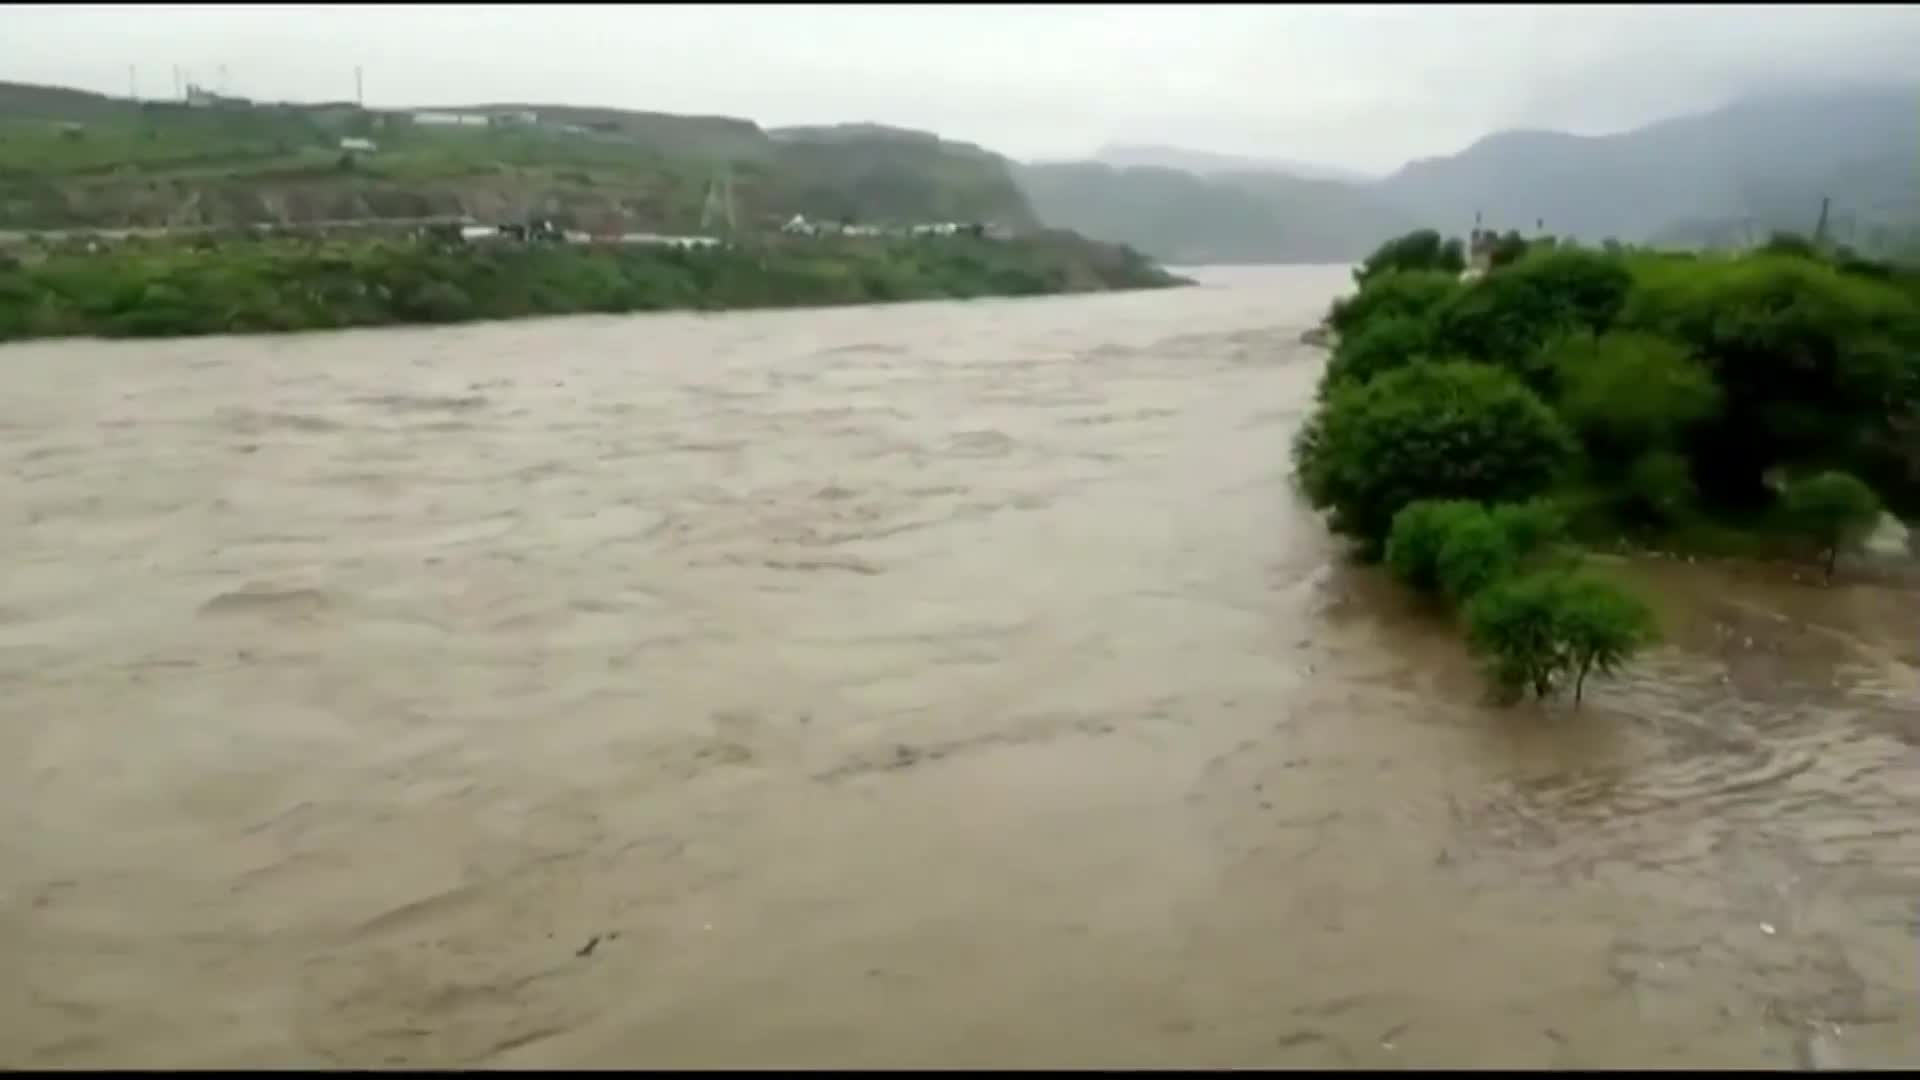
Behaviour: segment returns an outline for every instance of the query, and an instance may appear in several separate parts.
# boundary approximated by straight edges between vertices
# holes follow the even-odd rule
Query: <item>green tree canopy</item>
[[[1435,363],[1399,369],[1363,385],[1340,387],[1302,431],[1296,442],[1297,474],[1315,508],[1332,510],[1334,529],[1359,539],[1377,553],[1398,510],[1419,499],[1521,500],[1544,492],[1573,457],[1575,444],[1561,420],[1511,374],[1479,364]]]
[[[1791,525],[1816,545],[1821,552],[1827,578],[1831,579],[1838,556],[1844,549],[1857,545],[1873,532],[1881,513],[1880,500],[1865,483],[1847,473],[1828,471],[1790,483],[1784,492],[1783,507]]]
[[[1466,608],[1470,645],[1485,658],[1494,683],[1510,695],[1529,691],[1542,699],[1572,679],[1576,704],[1583,699],[1585,681],[1592,673],[1612,674],[1639,649],[1654,639],[1653,615],[1637,598],[1608,581],[1583,572],[1544,571],[1502,581],[1479,592]]]
[[[1670,447],[1689,427],[1713,416],[1720,407],[1720,391],[1707,370],[1675,343],[1643,333],[1613,332],[1594,338],[1576,338],[1551,349],[1560,383],[1559,408],[1598,461],[1619,468],[1649,449]]]
[[[1443,240],[1437,231],[1423,228],[1382,243],[1354,272],[1355,282],[1364,286],[1372,278],[1389,272],[1412,270],[1441,271],[1457,276],[1465,269],[1466,261],[1462,242],[1456,238]]]

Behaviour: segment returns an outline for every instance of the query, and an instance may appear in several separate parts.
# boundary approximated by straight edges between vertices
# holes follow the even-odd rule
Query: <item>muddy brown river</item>
[[[1781,569],[1622,562],[1663,608],[1666,644],[1571,707],[1492,709],[1456,632],[1341,556],[1287,485],[1287,452],[1322,359],[1296,340],[1346,281],[1342,267],[1203,271],[1201,287],[1153,293],[713,316],[671,315],[177,342],[28,344],[1,349],[0,778],[0,1066],[957,1066],[1920,1065],[1920,592],[1854,575],[1824,589]]]

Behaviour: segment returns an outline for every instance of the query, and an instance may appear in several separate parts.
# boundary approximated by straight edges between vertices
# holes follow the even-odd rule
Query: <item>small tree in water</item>
[[[1493,585],[1475,596],[1466,609],[1471,646],[1488,659],[1489,674],[1510,700],[1531,690],[1536,698],[1545,698],[1571,675],[1576,706],[1583,700],[1585,680],[1593,673],[1612,674],[1655,635],[1652,613],[1635,596],[1604,580],[1585,574],[1546,573],[1529,575]]]
[[[1585,681],[1590,674],[1612,675],[1637,650],[1654,640],[1654,622],[1651,612],[1636,596],[1605,580],[1578,573],[1561,580],[1555,605],[1555,634],[1568,652],[1568,660],[1574,679],[1574,700],[1577,707],[1582,700]]]
[[[1839,555],[1843,548],[1856,546],[1871,534],[1881,515],[1881,505],[1877,496],[1865,483],[1846,473],[1830,471],[1790,484],[1784,495],[1785,510],[1792,527],[1817,545],[1824,558],[1825,579],[1831,581]]]
[[[1470,646],[1487,659],[1488,673],[1507,701],[1515,700],[1531,689],[1537,698],[1545,698],[1565,664],[1564,654],[1553,634],[1553,589],[1557,579],[1537,573],[1504,582],[1482,591],[1466,606]]]

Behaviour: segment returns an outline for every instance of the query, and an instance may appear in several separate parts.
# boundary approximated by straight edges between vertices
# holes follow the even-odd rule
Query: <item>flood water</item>
[[[1457,632],[1340,555],[1287,484],[1287,453],[1322,360],[1296,339],[1345,283],[1343,267],[1204,271],[1200,288],[1134,294],[710,316],[672,315],[156,343],[48,342],[0,349],[0,764],[0,1066],[1920,1065],[1920,594],[1855,578],[1825,589],[1780,570],[1622,563],[1661,604],[1667,642],[1620,678],[1590,685],[1586,707],[1491,709]]]

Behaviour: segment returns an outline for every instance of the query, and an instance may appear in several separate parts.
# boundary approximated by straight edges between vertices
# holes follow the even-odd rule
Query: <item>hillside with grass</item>
[[[797,214],[813,218],[900,223],[948,220],[982,221],[1022,230],[1037,223],[1005,160],[969,145],[852,129],[819,136],[807,129],[775,138],[747,120],[567,106],[493,104],[432,109],[504,117],[532,111],[538,123],[456,127],[414,123],[411,111],[371,111],[344,104],[193,108],[177,103],[142,103],[60,88],[0,84],[0,230],[182,227],[467,215],[483,220],[547,218],[566,228],[687,233],[701,230],[708,189],[723,176],[730,182],[735,223],[747,232],[769,228]],[[345,153],[341,139],[369,139],[373,152]]]

